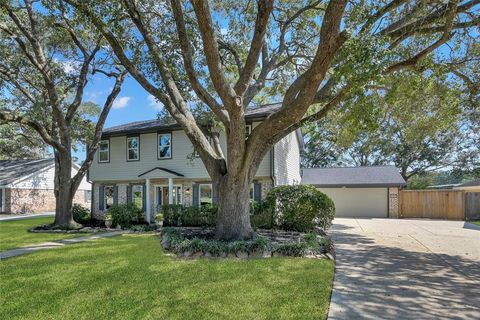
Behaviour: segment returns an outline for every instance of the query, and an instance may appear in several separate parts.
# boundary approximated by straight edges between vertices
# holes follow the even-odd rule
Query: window
[[[109,162],[109,140],[101,140],[99,146],[99,162]]]
[[[158,159],[171,159],[172,157],[172,144],[171,133],[161,133],[163,134],[158,134]]]
[[[142,209],[144,208],[143,186],[144,185],[133,185],[132,188],[132,202],[137,208]]]
[[[253,202],[254,200],[254,196],[255,198],[254,193],[254,185],[253,182],[250,186],[250,202]]]
[[[200,156],[198,152],[194,146],[193,151],[193,158],[200,158]],[[212,137],[208,136],[207,135],[207,139],[209,143],[212,147],[214,147],[214,143]]]
[[[211,204],[213,203],[213,189],[211,184],[200,184],[199,187],[199,201],[200,205]]]
[[[251,133],[252,129],[252,125],[246,125],[246,136],[248,137]]]
[[[127,161],[135,161],[139,160],[139,136],[135,136],[131,137],[127,137]]]
[[[91,190],[84,190],[84,202],[91,202],[92,194]]]
[[[105,210],[108,210],[114,203],[114,186],[104,186],[104,204]]]

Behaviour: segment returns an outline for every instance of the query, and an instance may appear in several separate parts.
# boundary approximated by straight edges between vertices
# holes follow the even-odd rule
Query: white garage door
[[[325,193],[334,201],[336,209],[336,217],[388,217],[388,188],[319,188],[319,190]]]

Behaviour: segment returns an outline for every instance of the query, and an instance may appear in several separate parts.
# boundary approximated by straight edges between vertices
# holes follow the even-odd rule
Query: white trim
[[[108,139],[103,139],[105,140],[100,140],[98,150],[98,162],[101,163],[106,163],[110,162],[110,140]],[[101,158],[100,154],[102,153],[101,147],[100,145],[105,142],[106,142],[108,146],[107,152],[108,156],[108,159],[102,161]],[[103,152],[105,152],[104,150]]]
[[[140,159],[140,153],[139,155],[140,149],[139,151],[140,136],[127,136],[126,144],[127,156],[127,161],[136,161]],[[129,142],[131,139],[135,139],[137,140],[136,144],[136,148],[133,148],[129,147]],[[132,160],[129,156],[130,154],[129,151],[131,150],[136,150],[136,158],[132,158]]]
[[[172,159],[173,153],[172,147],[173,145],[173,136],[171,132],[166,132],[162,133],[158,133],[157,136],[157,159]],[[163,135],[169,135],[170,137],[170,142],[169,146],[170,150],[170,156],[168,157],[161,157],[160,154],[160,136],[162,136]]]

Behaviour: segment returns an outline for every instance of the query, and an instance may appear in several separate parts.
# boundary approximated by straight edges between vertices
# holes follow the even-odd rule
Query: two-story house
[[[116,204],[133,202],[146,211],[146,221],[153,221],[157,211],[163,204],[180,204],[196,206],[206,203],[216,203],[216,194],[207,171],[200,158],[196,157],[193,146],[181,127],[176,124],[167,124],[159,120],[133,122],[105,129],[94,162],[89,171],[89,179],[93,185],[92,211],[95,218],[102,218],[110,206]],[[265,197],[267,191],[275,185],[300,184],[300,152],[303,147],[303,138],[300,130],[291,133],[276,144],[264,158],[257,172],[251,188],[251,199],[258,201]],[[274,104],[250,109],[246,112],[247,133],[278,108],[278,105]],[[227,149],[225,135],[220,133],[220,141],[223,151]]]

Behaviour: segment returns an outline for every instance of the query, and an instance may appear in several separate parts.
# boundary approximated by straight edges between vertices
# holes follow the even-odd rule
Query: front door
[[[164,205],[168,205],[169,203],[169,193],[168,186],[156,186],[155,189],[156,199],[155,199],[157,207],[157,211],[160,211],[162,206]],[[179,185],[174,185],[173,188],[173,204],[182,204],[182,193],[181,195],[182,187]]]

